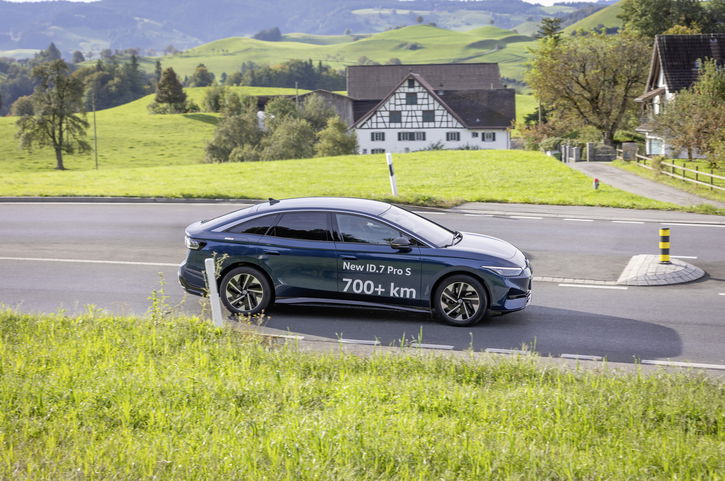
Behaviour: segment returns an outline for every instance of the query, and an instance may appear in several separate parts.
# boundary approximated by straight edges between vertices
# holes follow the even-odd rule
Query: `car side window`
[[[328,214],[324,212],[294,212],[282,214],[278,223],[266,235],[279,237],[318,241],[331,241],[331,238],[328,219]]]
[[[387,225],[372,219],[356,215],[340,214],[336,214],[337,225],[344,242],[359,243],[382,245],[388,245],[396,238],[401,236],[400,231]]]
[[[227,230],[227,232],[240,234],[261,235],[265,235],[275,223],[278,216],[276,213],[272,215],[262,216],[239,224]]]

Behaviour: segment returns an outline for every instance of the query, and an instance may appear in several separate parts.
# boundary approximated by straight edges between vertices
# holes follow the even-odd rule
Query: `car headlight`
[[[206,244],[205,242],[196,240],[191,238],[187,236],[185,236],[185,242],[186,246],[188,249],[197,250],[202,248]]]
[[[513,277],[521,275],[525,270],[522,268],[500,267],[496,266],[480,266],[485,269],[490,270],[502,276],[507,277]]]

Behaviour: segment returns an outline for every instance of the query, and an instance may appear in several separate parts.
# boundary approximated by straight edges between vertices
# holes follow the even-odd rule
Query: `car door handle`
[[[275,250],[264,250],[264,253],[268,255],[280,255],[280,252]]]
[[[341,258],[345,260],[357,260],[357,257],[352,255],[342,255]]]

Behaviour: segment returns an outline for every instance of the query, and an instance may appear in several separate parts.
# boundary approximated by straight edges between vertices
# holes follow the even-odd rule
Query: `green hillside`
[[[97,125],[99,141],[99,163],[102,169],[109,169],[197,164],[203,160],[205,144],[212,138],[217,120],[216,114],[196,113],[169,115],[151,115],[146,108],[155,96],[150,95],[133,102],[117,107],[97,112]],[[51,149],[38,149],[30,153],[19,148],[14,136],[16,132],[15,117],[0,117],[0,171],[5,172],[51,171],[55,165],[54,154]],[[66,167],[73,170],[84,170],[93,169],[95,165],[93,155],[65,155],[64,159]],[[294,89],[286,89],[251,87],[231,87],[232,91],[246,95],[294,94]],[[206,88],[189,88],[185,90],[190,99],[201,105]],[[89,129],[89,139],[93,133]],[[90,114],[88,120],[93,121]]]
[[[609,28],[614,27],[622,27],[622,20],[617,17],[622,13],[623,0],[618,1],[620,2],[608,6],[581,20],[567,27],[563,31],[566,33],[570,33],[579,30],[590,30],[602,25]]]
[[[198,64],[203,63],[215,74],[230,73],[238,70],[243,62],[250,61],[261,64],[277,64],[293,59],[321,61],[337,68],[358,64],[358,60],[363,56],[380,63],[385,63],[393,57],[405,63],[495,62],[499,62],[503,76],[521,80],[524,69],[523,64],[529,57],[528,49],[536,43],[532,38],[512,31],[490,26],[482,27],[463,32],[447,30],[427,25],[416,25],[365,36],[351,35],[324,36],[301,34],[288,34],[279,42],[262,41],[244,37],[232,37],[208,43],[173,56],[145,59],[144,65],[147,70],[152,71],[155,60],[161,60],[164,67],[172,66],[180,75],[191,75]]]

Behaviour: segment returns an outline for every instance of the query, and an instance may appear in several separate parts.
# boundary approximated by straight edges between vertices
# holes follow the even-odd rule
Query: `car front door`
[[[335,246],[332,237],[329,213],[317,211],[282,212],[278,221],[261,240],[260,262],[264,264],[272,275],[276,293],[278,298],[291,297],[334,297],[337,291],[337,262]]]
[[[342,298],[360,301],[414,305],[419,305],[421,299],[419,247],[414,246],[404,250],[391,247],[391,242],[402,235],[398,229],[371,217],[351,214],[336,213],[333,218],[337,239],[338,292]]]

